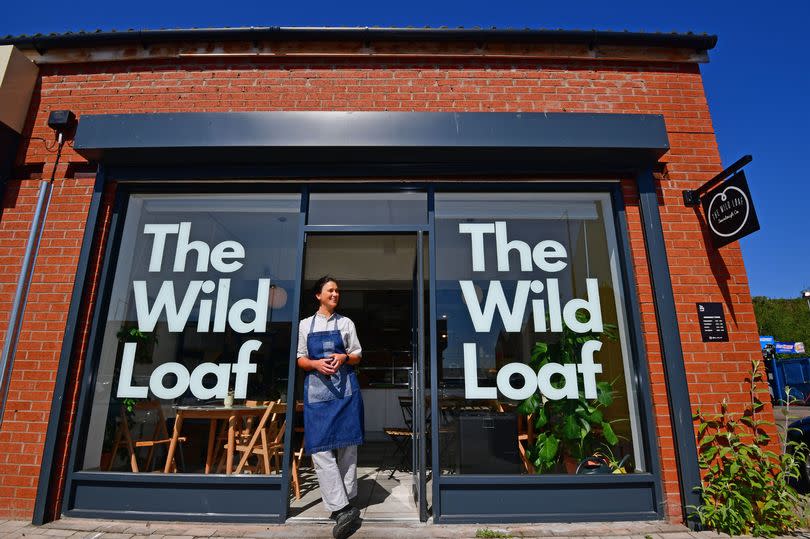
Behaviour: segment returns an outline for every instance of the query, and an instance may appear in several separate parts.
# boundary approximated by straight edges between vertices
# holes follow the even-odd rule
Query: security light
[[[48,119],[48,126],[55,131],[60,133],[64,133],[71,129],[76,121],[76,118],[73,112],[69,110],[55,110],[50,112]]]

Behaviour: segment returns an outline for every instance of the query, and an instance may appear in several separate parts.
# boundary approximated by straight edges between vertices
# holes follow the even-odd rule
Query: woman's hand
[[[325,358],[321,360],[316,360],[312,363],[315,370],[326,376],[330,376],[336,373],[339,367],[331,358]]]
[[[341,366],[349,362],[350,358],[349,354],[341,354],[333,353],[330,357],[332,362],[335,366],[336,370]]]

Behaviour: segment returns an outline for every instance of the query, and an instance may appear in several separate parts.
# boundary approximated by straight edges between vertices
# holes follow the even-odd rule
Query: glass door
[[[353,320],[362,349],[362,360],[356,370],[364,404],[365,443],[358,447],[357,472],[365,480],[359,481],[357,495],[353,501],[361,510],[364,519],[428,519],[428,506],[425,486],[427,477],[425,384],[426,282],[425,231],[326,231],[313,227],[306,232],[302,285],[302,290],[310,290],[319,277],[325,273],[335,276],[340,285],[340,304],[337,312]],[[321,502],[320,488],[302,488],[291,496],[290,515],[294,518],[329,518]],[[300,468],[299,483],[312,485],[316,481],[311,467],[305,462]],[[302,319],[314,312],[316,307],[310,293],[303,296],[300,310]],[[303,399],[303,378],[300,372],[296,383],[296,400]],[[307,426],[298,424],[300,432]],[[408,493],[400,498],[398,492]]]
[[[426,447],[426,436],[427,428],[425,398],[425,330],[424,249],[423,232],[419,231],[417,235],[416,256],[413,275],[412,326],[412,350],[413,366],[410,381],[413,406],[412,467],[412,493],[419,512],[419,517],[422,522],[427,520],[426,474],[427,470]]]

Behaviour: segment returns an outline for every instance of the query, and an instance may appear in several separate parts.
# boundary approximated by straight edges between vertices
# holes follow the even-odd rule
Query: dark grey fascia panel
[[[151,44],[197,41],[338,41],[355,40],[370,41],[445,42],[461,41],[484,42],[581,44],[594,48],[598,45],[652,47],[685,48],[700,51],[709,50],[716,46],[718,36],[692,33],[661,33],[590,30],[444,28],[346,27],[270,27],[253,26],[229,28],[208,28],[79,32],[29,36],[25,35],[0,37],[0,45],[13,45],[23,49],[45,50],[49,49],[136,45],[146,47]]]
[[[542,477],[550,481],[538,482],[536,477],[521,476],[510,478],[509,482],[498,482],[497,478],[483,481],[479,478],[466,478],[462,476],[442,477],[439,482],[439,492],[441,513],[437,518],[437,523],[502,522],[564,522],[597,521],[658,520],[663,518],[663,505],[656,495],[655,480],[648,474],[633,474],[619,478],[614,475],[584,478],[579,476]]]
[[[208,475],[110,474],[102,472],[80,472],[75,474],[65,498],[64,515],[71,516],[104,519],[157,520],[233,522],[282,522],[287,496],[281,493],[282,481],[280,476],[238,476]]]
[[[303,112],[170,113],[160,114],[86,115],[81,117],[73,149],[88,160],[120,165],[214,163],[344,162],[348,159],[369,162],[424,163],[449,162],[489,162],[519,159],[540,162],[559,161],[562,155],[588,159],[591,152],[599,160],[629,166],[656,160],[670,148],[663,118],[659,115],[566,113],[438,113],[386,112]]]

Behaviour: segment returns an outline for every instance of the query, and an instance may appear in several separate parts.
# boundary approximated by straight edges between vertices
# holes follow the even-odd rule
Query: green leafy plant
[[[152,332],[142,332],[136,327],[132,327],[124,325],[117,332],[116,336],[121,343],[133,342],[138,344],[135,353],[135,363],[147,363],[151,362],[153,350],[158,341],[156,333]],[[132,425],[134,421],[134,409],[138,399],[130,398],[125,398],[120,401],[125,409],[128,422]],[[116,366],[115,379],[119,379],[120,364]]]
[[[483,538],[487,539],[496,538],[512,538],[513,536],[507,532],[503,532],[486,528],[481,528],[476,531],[475,538]]]
[[[536,442],[528,448],[528,455],[538,473],[565,471],[565,462],[576,462],[592,454],[600,447],[615,446],[619,441],[610,421],[605,419],[603,410],[612,404],[617,394],[613,388],[613,382],[602,381],[597,383],[597,399],[585,399],[584,391],[580,391],[578,399],[545,400],[536,393],[521,403],[516,410],[519,414],[531,415],[536,431]],[[616,326],[605,324],[603,333],[576,333],[565,327],[559,342],[553,343],[536,342],[531,353],[530,366],[536,371],[549,362],[566,364],[579,363],[583,346],[588,340],[616,339]],[[558,386],[552,380],[552,386],[561,387],[562,382],[557,382]]]
[[[121,343],[133,342],[138,344],[135,354],[135,363],[150,363],[152,356],[153,348],[158,342],[157,335],[153,332],[142,332],[136,327],[122,326],[117,333],[116,336]]]
[[[132,398],[125,398],[121,400],[128,414],[133,414],[134,412],[134,408],[136,404],[136,399]]]
[[[752,375],[747,380],[750,385],[750,403],[739,413],[730,413],[724,400],[718,414],[708,414],[699,409],[693,418],[698,423],[698,461],[703,473],[702,485],[697,488],[702,503],[692,508],[692,517],[697,518],[706,527],[731,535],[751,535],[769,537],[793,532],[804,525],[802,514],[805,497],[797,493],[790,483],[799,479],[799,464],[807,455],[807,446],[801,442],[787,441],[785,451],[777,453],[769,430],[775,430],[775,423],[760,417],[765,405],[759,397],[764,379],[760,361],[752,361]]]

